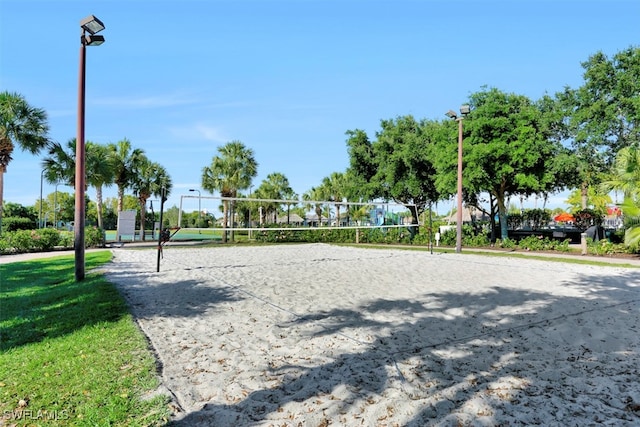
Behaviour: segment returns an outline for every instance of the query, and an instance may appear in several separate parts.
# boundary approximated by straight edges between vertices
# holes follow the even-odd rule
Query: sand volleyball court
[[[160,273],[156,273],[156,250],[114,249],[114,262],[107,267],[107,277],[118,285],[160,361],[163,390],[174,400],[177,426],[499,426],[538,425],[553,426],[640,425],[640,270],[463,254],[432,254],[420,251],[342,247],[318,244],[253,247],[165,248]]]

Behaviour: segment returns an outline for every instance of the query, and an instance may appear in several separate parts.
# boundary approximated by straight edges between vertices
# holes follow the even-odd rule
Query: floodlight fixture
[[[456,118],[457,120],[457,114],[452,110],[450,110],[446,112],[445,115],[450,118],[455,120]]]
[[[100,35],[85,35],[82,40],[82,43],[86,46],[97,46],[103,44],[105,40],[104,36]]]
[[[81,28],[86,31],[93,35],[105,29],[104,25],[98,18],[93,15],[89,15],[89,16],[81,20],[80,23]]]

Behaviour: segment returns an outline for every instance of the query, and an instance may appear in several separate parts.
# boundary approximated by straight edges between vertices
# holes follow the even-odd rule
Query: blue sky
[[[187,190],[200,187],[202,167],[209,165],[219,146],[237,139],[253,150],[259,166],[254,188],[271,172],[285,173],[295,191],[300,195],[333,172],[347,169],[346,130],[363,129],[374,139],[381,120],[410,114],[419,119],[441,119],[449,108],[455,110],[484,85],[536,98],[582,84],[582,62],[599,50],[609,55],[640,43],[640,3],[636,0],[521,0],[490,1],[472,0],[107,0],[0,0],[0,89],[23,94],[30,104],[48,111],[51,138],[62,143],[76,136],[80,20],[91,13],[105,22],[104,45],[87,48],[86,113],[86,140],[102,144],[127,139],[168,170],[175,186],[166,206],[179,205],[181,195],[195,195]],[[31,206],[39,198],[41,159],[17,150],[5,176],[4,200]],[[550,199],[546,207],[564,206],[565,193]],[[185,209],[197,208],[197,200],[185,199]],[[105,190],[106,197],[115,197],[115,186]],[[44,195],[54,191],[54,186],[44,183]],[[440,210],[449,210],[451,203],[440,203]],[[73,192],[72,188],[59,186],[60,191]],[[95,200],[95,190],[89,189],[89,197]]]

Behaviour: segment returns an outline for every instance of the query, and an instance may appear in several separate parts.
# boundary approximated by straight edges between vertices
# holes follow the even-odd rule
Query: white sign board
[[[128,237],[133,242],[135,238],[135,226],[137,210],[125,210],[118,213],[117,228],[117,235],[116,237],[117,241],[121,241],[123,237]]]

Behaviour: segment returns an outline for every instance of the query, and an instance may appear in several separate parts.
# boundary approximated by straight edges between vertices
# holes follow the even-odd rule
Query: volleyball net
[[[181,195],[177,223],[170,226],[181,228],[174,238],[183,240],[187,236],[194,238],[217,238],[224,233],[237,233],[253,238],[275,233],[301,234],[305,232],[311,233],[324,232],[328,230],[350,230],[354,233],[369,229],[383,230],[404,229],[418,225],[412,215],[412,205],[381,201],[361,202],[345,201],[267,199],[248,197],[223,197],[192,195]]]

